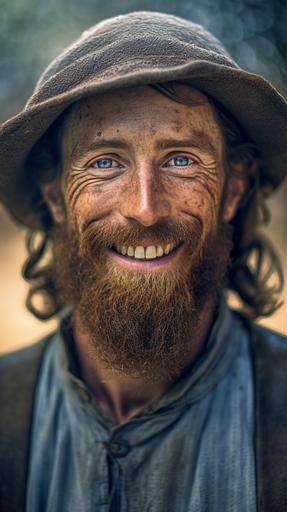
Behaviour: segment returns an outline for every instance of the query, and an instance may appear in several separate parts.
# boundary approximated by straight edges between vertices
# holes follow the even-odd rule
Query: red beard
[[[80,235],[68,226],[54,232],[54,262],[56,281],[65,301],[77,315],[89,337],[91,354],[100,360],[106,367],[125,375],[145,377],[149,380],[165,377],[173,378],[185,366],[187,357],[198,348],[195,346],[200,314],[206,302],[215,301],[224,284],[228,268],[231,245],[230,229],[225,225],[220,226],[214,235],[210,235],[208,240],[203,240],[201,224],[195,219],[188,223],[171,222],[148,228],[135,224],[128,226],[105,226],[95,222],[89,223]],[[186,244],[186,264],[182,263],[172,270],[157,272],[136,272],[111,265],[107,257],[107,249],[115,245],[137,245],[138,239],[151,238],[165,244],[170,241],[177,243],[182,242]]]

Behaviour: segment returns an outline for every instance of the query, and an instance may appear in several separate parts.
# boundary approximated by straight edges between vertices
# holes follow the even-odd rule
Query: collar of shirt
[[[233,314],[226,305],[225,299],[221,297],[216,318],[204,351],[197,359],[190,369],[163,394],[161,398],[140,411],[130,421],[142,420],[155,415],[160,411],[164,416],[172,412],[176,408],[183,408],[200,399],[216,385],[226,373],[235,355],[237,343],[231,342],[235,335],[234,330],[231,326]],[[62,321],[55,352],[56,370],[56,375],[66,390],[81,407],[87,407],[102,422],[109,424],[109,419],[103,416],[97,405],[97,401],[80,377],[72,329],[68,315]],[[238,331],[239,323],[236,323]]]

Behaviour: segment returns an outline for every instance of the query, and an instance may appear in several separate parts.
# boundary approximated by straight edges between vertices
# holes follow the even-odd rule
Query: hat
[[[45,70],[37,84],[34,92],[22,112],[4,123],[0,130],[0,199],[15,219],[21,223],[32,228],[41,228],[41,221],[36,207],[41,200],[41,193],[31,176],[26,162],[32,148],[50,126],[71,104],[87,96],[125,87],[166,82],[176,80],[184,81],[212,97],[232,113],[259,149],[261,160],[260,185],[271,191],[280,184],[286,174],[287,164],[287,103],[268,81],[258,75],[242,70],[234,61],[219,41],[199,25],[172,15],[153,12],[134,12],[124,15],[117,16],[99,23],[83,33],[78,40],[57,57]]]

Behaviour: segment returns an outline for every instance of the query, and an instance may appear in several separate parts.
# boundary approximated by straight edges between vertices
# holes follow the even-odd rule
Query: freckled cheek
[[[76,223],[80,226],[90,218],[103,218],[109,215],[114,206],[116,199],[116,193],[110,194],[103,188],[98,187],[98,190],[85,190],[78,194],[77,199],[71,198],[67,199],[67,207],[68,213],[71,219],[75,219]]]
[[[180,199],[181,211],[188,215],[201,217],[204,226],[205,225],[207,229],[217,221],[219,208],[219,199],[216,194],[214,196],[208,193],[201,188],[200,190],[186,190]]]
[[[195,211],[198,212],[203,212],[206,207],[206,202],[205,202],[203,197],[188,197],[183,200],[183,205],[184,209],[191,212],[191,213]]]

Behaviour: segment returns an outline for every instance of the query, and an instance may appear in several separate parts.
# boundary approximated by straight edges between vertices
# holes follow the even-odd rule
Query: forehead
[[[115,137],[122,137],[130,141],[141,140],[146,136],[158,137],[181,135],[186,136],[193,131],[205,133],[218,145],[223,138],[214,107],[204,93],[184,84],[172,84],[172,98],[167,94],[150,86],[142,86],[117,90],[86,98],[78,102],[71,107],[66,117],[63,134],[64,144],[72,146],[74,150],[77,145],[88,143],[95,139],[108,136]]]

